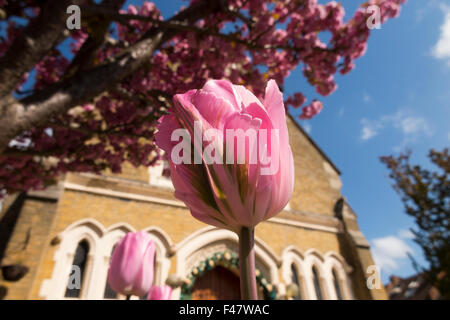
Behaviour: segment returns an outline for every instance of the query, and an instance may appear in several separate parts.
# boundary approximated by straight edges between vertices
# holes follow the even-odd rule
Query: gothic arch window
[[[283,250],[282,257],[282,265],[281,270],[286,289],[290,289],[289,285],[296,282],[296,277],[299,283],[301,299],[336,299],[349,300],[353,299],[351,279],[348,274],[353,270],[346,262],[344,258],[336,252],[330,251],[324,255],[315,249],[309,249],[305,252],[303,252],[295,246],[288,246]],[[286,294],[291,295],[293,291],[286,291]]]
[[[118,295],[110,286],[108,282],[107,277],[106,278],[106,283],[104,292],[103,297],[105,299],[117,299]],[[112,254],[115,248],[115,244],[113,248],[111,251],[111,255],[109,261],[110,263],[112,255]]]
[[[302,300],[301,290],[301,286],[297,269],[296,265],[293,262],[291,265],[291,280],[297,287],[297,294],[294,296],[293,297],[294,300]]]
[[[325,275],[329,284],[328,287],[331,299],[346,300],[353,299],[351,280],[348,274],[351,272],[351,268],[341,256],[333,252],[330,252],[325,255]]]
[[[58,246],[53,256],[54,266],[51,278],[43,280],[40,290],[39,295],[46,299],[93,299],[101,297],[103,295],[95,295],[95,290],[101,290],[103,294],[104,287],[100,286],[92,282],[97,279],[98,261],[98,250],[102,248],[99,241],[104,233],[104,227],[93,219],[83,219],[68,226],[65,230],[58,234],[55,238],[59,240]]]
[[[281,266],[284,283],[286,284],[287,294],[289,299],[294,299],[299,300],[310,299],[313,295],[310,291],[309,287],[308,270],[308,263],[305,259],[305,256],[301,250],[296,247],[291,245],[284,249],[281,258],[282,262],[282,266]],[[296,284],[298,288],[298,294],[292,297],[293,293],[289,287],[290,284]]]
[[[80,298],[82,291],[84,288],[84,284],[88,260],[89,248],[89,243],[84,239],[78,243],[74,256],[72,264],[70,273],[68,278],[66,290],[64,296],[66,298]]]
[[[51,277],[43,281],[38,295],[46,299],[125,299],[123,295],[114,292],[107,283],[107,277],[110,261],[114,247],[127,232],[135,232],[132,226],[125,223],[119,223],[106,229],[95,219],[88,218],[76,222],[70,225],[57,236],[59,243],[53,257],[55,263]],[[162,230],[156,227],[150,227],[146,230],[155,242],[157,248],[155,258],[155,273],[154,284],[159,285],[164,284],[170,269],[170,260],[168,256],[169,250],[173,244],[167,234]],[[70,279],[75,284],[73,264],[79,269],[80,286],[67,289]]]
[[[316,266],[313,266],[312,268],[313,282],[317,300],[322,300],[324,299],[323,294],[323,290],[321,286],[320,280]]]
[[[342,293],[338,278],[337,274],[335,269],[333,267],[332,271],[332,275],[334,288],[335,290],[336,296],[338,300],[342,300]]]

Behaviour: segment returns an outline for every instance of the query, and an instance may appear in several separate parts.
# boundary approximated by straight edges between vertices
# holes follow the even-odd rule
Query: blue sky
[[[415,273],[405,252],[411,252],[419,262],[423,262],[421,251],[411,240],[407,230],[415,224],[405,213],[399,197],[391,187],[387,169],[380,163],[379,156],[393,154],[409,148],[413,151],[412,161],[428,167],[427,153],[430,148],[441,149],[450,145],[450,0],[408,0],[399,18],[388,21],[380,30],[373,30],[369,42],[369,48],[366,55],[356,61],[356,69],[346,76],[337,76],[338,90],[327,98],[320,97],[306,81],[299,68],[286,80],[285,89],[287,93],[302,91],[310,100],[317,98],[324,102],[324,111],[313,119],[299,122],[342,172],[343,187],[342,191],[357,214],[360,227],[372,246],[372,252],[378,265],[382,268],[383,282],[387,281],[390,274],[405,276]],[[179,0],[163,1],[157,0],[156,4],[166,19],[188,2]],[[346,19],[350,17],[362,0],[340,0],[347,12]],[[142,4],[142,0],[128,0],[127,3]],[[301,110],[292,110],[292,115],[297,115]],[[32,84],[31,78],[26,88]]]
[[[369,42],[369,48],[365,56],[356,61],[356,69],[346,76],[338,76],[339,90],[327,98],[319,97],[303,76],[299,68],[286,81],[285,89],[287,93],[303,91],[309,99],[320,98],[325,106],[321,114],[308,121],[300,121],[302,125],[325,152],[342,171],[343,193],[357,214],[360,227],[372,246],[372,252],[382,271],[383,283],[392,274],[407,276],[415,273],[406,254],[410,251],[419,262],[424,262],[420,248],[411,241],[408,229],[414,225],[413,220],[406,215],[399,197],[391,187],[387,169],[379,161],[378,156],[393,154],[410,147],[413,152],[412,161],[428,166],[427,153],[430,148],[442,149],[450,144],[450,44],[446,46],[450,41],[450,13],[450,9],[442,7],[447,0],[439,1],[409,0],[403,9],[399,18],[388,21],[381,29],[372,32]],[[181,1],[155,1],[165,17],[169,17],[185,2]],[[342,2],[349,18],[361,1],[346,0]],[[447,39],[441,30],[445,24],[447,28]],[[440,39],[439,52],[433,51]],[[301,110],[293,110],[295,116]]]
[[[445,1],[429,1],[409,0],[403,9],[399,18],[389,21],[379,30],[373,30],[369,42],[369,48],[365,56],[356,61],[356,69],[349,74],[338,78],[339,90],[323,100],[325,106],[323,112],[310,121],[301,121],[302,125],[342,171],[343,187],[342,191],[357,214],[360,228],[372,245],[372,252],[376,261],[382,268],[383,281],[386,282],[390,274],[405,276],[415,273],[405,252],[411,252],[419,262],[423,262],[421,250],[411,239],[407,230],[414,225],[413,220],[406,215],[399,197],[391,187],[392,182],[388,177],[388,171],[377,158],[382,155],[395,154],[409,147],[414,152],[411,161],[429,167],[427,156],[429,148],[441,149],[450,145],[450,9],[444,6]],[[312,99],[315,95],[314,89],[308,86],[298,70],[287,80],[286,91],[302,90]],[[342,1],[348,13],[352,13],[358,1]]]

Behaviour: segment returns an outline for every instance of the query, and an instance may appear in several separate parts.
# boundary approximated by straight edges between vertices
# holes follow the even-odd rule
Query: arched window
[[[117,299],[117,294],[110,286],[107,279],[108,275],[108,273],[107,271],[106,284],[103,297],[105,298],[103,299]],[[115,245],[111,251],[111,254],[109,262],[111,261],[112,254],[114,251],[115,247]],[[109,264],[108,266],[108,272],[109,270]]]
[[[342,294],[339,282],[335,269],[333,267],[332,273],[333,277],[333,281],[336,294],[338,300],[342,300]]]
[[[312,270],[313,276],[313,280],[316,296],[318,300],[323,300],[323,296],[322,291],[320,284],[320,282],[316,268],[317,267],[313,267]]]
[[[88,257],[89,249],[89,243],[85,240],[83,240],[78,243],[75,253],[69,276],[69,278],[64,296],[64,297],[69,298],[80,298],[84,278],[85,274]]]
[[[293,297],[294,300],[302,300],[300,283],[296,267],[294,263],[291,264],[291,268],[292,280],[291,278],[292,283],[296,284],[298,289],[297,292],[298,293],[294,296]]]

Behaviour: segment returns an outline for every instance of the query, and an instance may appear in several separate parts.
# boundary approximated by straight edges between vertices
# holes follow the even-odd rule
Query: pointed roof
[[[322,156],[334,169],[339,175],[341,175],[341,171],[339,169],[325,153],[310,136],[300,125],[290,113],[288,112],[287,114],[291,119],[299,130],[308,140],[312,145]]]

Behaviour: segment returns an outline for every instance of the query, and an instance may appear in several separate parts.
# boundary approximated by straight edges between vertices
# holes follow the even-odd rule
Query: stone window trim
[[[67,299],[64,295],[75,251],[79,241],[86,240],[90,248],[80,296],[78,299],[103,299],[110,259],[113,247],[127,232],[135,232],[135,229],[126,223],[121,223],[113,225],[108,228],[104,228],[99,222],[91,218],[77,221],[69,226],[57,236],[62,240],[54,254],[53,260],[55,262],[52,275],[50,279],[45,279],[41,286],[39,295],[46,299]],[[167,255],[170,251],[171,242],[166,233],[157,227],[152,226],[144,229],[155,242],[156,246],[154,285],[162,285],[167,277],[170,269],[170,260]],[[118,299],[123,299],[126,297],[119,295]]]
[[[309,249],[304,253],[295,246],[289,246],[283,251],[282,256],[283,263],[281,269],[282,277],[286,286],[292,282],[291,265],[295,265],[299,279],[302,299],[306,299],[313,300],[317,299],[314,284],[312,268],[315,267],[317,271],[323,299],[337,300],[337,295],[334,286],[333,271],[334,269],[337,276],[343,300],[349,300],[354,299],[352,295],[350,278],[349,274],[352,270],[343,257],[337,253],[332,251],[328,252],[324,255],[314,249]]]

